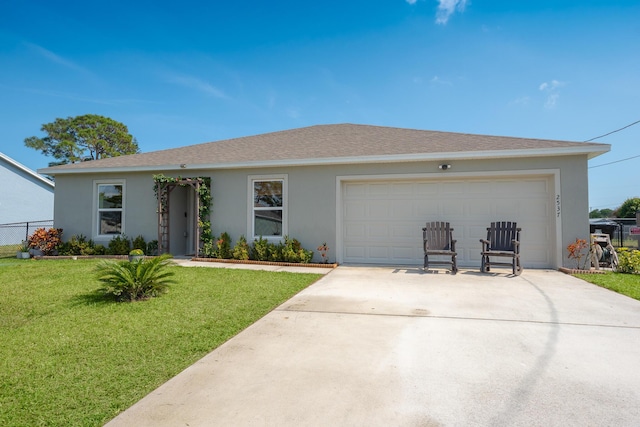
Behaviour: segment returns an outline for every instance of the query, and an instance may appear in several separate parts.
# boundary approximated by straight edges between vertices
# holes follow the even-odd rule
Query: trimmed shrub
[[[234,246],[232,251],[232,255],[233,259],[240,260],[249,260],[251,251],[251,249],[244,235],[241,235],[238,240]]]
[[[269,261],[270,252],[269,247],[269,242],[260,235],[259,238],[254,240],[253,247],[251,253],[251,259],[259,261]]]
[[[269,256],[268,260],[274,262],[284,262],[283,250],[284,252],[284,244],[281,242],[276,243],[268,243],[267,245]]]
[[[640,272],[640,251],[626,248],[619,248],[617,251],[618,255],[619,263],[617,270],[618,273],[639,274]]]
[[[231,243],[231,239],[228,233],[223,232],[220,236],[216,241],[216,249],[213,257],[224,259],[232,259]]]
[[[152,256],[156,256],[158,253],[158,242],[157,240],[153,240],[147,243],[146,254]]]
[[[59,251],[61,255],[93,255],[97,254],[95,244],[91,239],[87,239],[85,235],[79,234],[81,235],[73,235],[68,242],[63,243],[60,247]]]
[[[309,263],[313,257],[313,251],[305,250],[297,239],[285,236],[285,241],[284,246],[282,250],[282,256],[284,261],[294,263]]]
[[[146,253],[147,247],[147,245],[143,236],[139,235],[132,240],[132,249],[139,249]]]
[[[124,235],[118,235],[111,239],[108,245],[108,251],[107,249],[108,254],[113,255],[127,255],[131,249],[131,245],[129,239]]]

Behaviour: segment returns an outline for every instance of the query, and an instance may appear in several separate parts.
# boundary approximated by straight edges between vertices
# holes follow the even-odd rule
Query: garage
[[[351,178],[341,180],[341,199],[338,204],[341,211],[340,235],[343,262],[357,264],[423,265],[422,230],[423,224],[428,221],[449,221],[454,229],[459,266],[472,267],[480,265],[480,238],[486,238],[486,227],[493,221],[516,221],[522,229],[521,240],[521,257],[524,268],[549,268],[554,266],[556,254],[556,210],[553,173],[517,176],[425,178],[399,178],[391,180],[383,178],[369,177],[362,180]]]

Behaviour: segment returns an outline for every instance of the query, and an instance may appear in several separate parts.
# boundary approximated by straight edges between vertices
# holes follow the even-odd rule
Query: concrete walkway
[[[640,422],[640,302],[631,299],[555,271],[527,270],[519,277],[511,277],[506,270],[490,274],[462,270],[459,274],[425,273],[417,269],[402,269],[341,266],[151,393],[107,425],[110,426],[569,426],[637,426]]]

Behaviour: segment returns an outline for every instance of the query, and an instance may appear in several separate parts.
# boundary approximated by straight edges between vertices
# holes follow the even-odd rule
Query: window
[[[124,205],[124,182],[96,182],[96,213],[97,235],[101,236],[108,235],[118,235],[124,233],[123,221]]]
[[[282,237],[287,233],[286,228],[286,205],[287,191],[286,176],[280,176],[276,177],[249,177],[251,202],[250,229],[254,238],[261,236],[265,238],[274,237]]]

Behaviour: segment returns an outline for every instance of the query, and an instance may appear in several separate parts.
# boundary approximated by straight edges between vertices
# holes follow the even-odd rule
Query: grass
[[[97,426],[103,424],[181,371],[319,278],[317,274],[300,274],[228,269],[175,267],[177,284],[170,287],[168,294],[144,302],[128,303],[109,302],[94,291],[101,286],[95,277],[96,260],[30,260],[0,259],[0,331],[2,338],[0,349],[0,426]]]
[[[0,245],[0,258],[12,257],[15,258],[16,254],[16,252],[20,249],[21,245],[22,244],[14,244],[10,245]]]
[[[625,274],[619,273],[607,272],[604,274],[574,274],[574,276],[593,284],[603,287],[638,300],[640,300],[640,275],[634,274]]]

